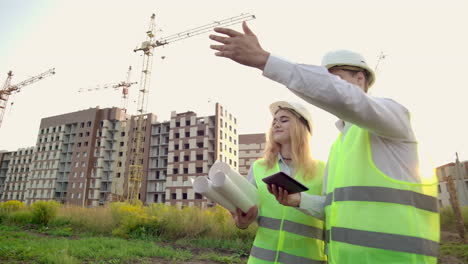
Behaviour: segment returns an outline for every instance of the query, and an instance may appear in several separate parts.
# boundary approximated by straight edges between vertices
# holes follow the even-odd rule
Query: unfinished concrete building
[[[4,200],[22,200],[30,204],[39,200],[56,200],[62,203],[81,206],[98,206],[114,201],[122,201],[126,199],[129,177],[129,166],[136,163],[132,159],[135,152],[137,118],[143,118],[143,143],[140,150],[142,154],[139,164],[144,164],[139,199],[145,203],[163,203],[180,206],[194,206],[207,207],[211,203],[200,195],[194,193],[189,180],[199,176],[207,176],[210,167],[217,160],[221,160],[231,165],[234,169],[238,170],[238,146],[237,119],[217,103],[212,116],[198,117],[195,112],[171,113],[170,121],[158,122],[155,114],[150,113],[140,116],[129,116],[119,108],[94,108],[41,119],[36,145],[28,149],[0,153],[0,185],[5,184],[0,197]]]
[[[265,148],[266,141],[266,137],[264,133],[260,133],[258,134],[249,134],[239,135],[239,172],[241,175],[246,176],[250,168],[254,161],[261,157]]]
[[[5,190],[5,184],[7,176],[8,170],[12,152],[4,151],[0,151],[0,197],[2,200],[3,202],[3,194]]]
[[[234,169],[238,170],[238,149],[237,120],[220,105],[216,104],[214,115],[202,117],[198,117],[196,113],[190,111],[182,113],[172,112],[170,121],[159,123],[152,125],[150,159],[148,178],[146,189],[147,193],[145,203],[159,202],[179,206],[192,206],[207,207],[211,202],[193,191],[191,180],[198,176],[207,176],[210,167],[218,159],[229,163]]]
[[[458,201],[461,206],[468,206],[468,161],[457,162],[457,161],[440,166],[436,168],[436,173],[439,179],[438,194],[439,206],[442,207],[451,206],[450,200],[449,187],[448,189],[447,177],[451,177],[457,194]]]
[[[137,126],[137,118],[143,118],[143,125],[142,130],[143,136],[142,145],[142,149],[139,150],[142,154],[141,158],[143,159],[138,162],[143,165],[143,173],[141,181],[141,186],[139,195],[138,199],[144,202],[147,200],[147,191],[146,193],[149,167],[150,144],[151,138],[151,133],[152,125],[156,123],[157,119],[155,114],[150,113],[139,116],[132,116],[129,128],[128,145],[127,162],[126,160],[125,176],[128,177],[130,173],[130,165],[134,165],[135,161],[132,158],[134,152],[137,151],[135,147],[136,143],[136,137],[135,137]],[[127,194],[127,184],[124,187],[124,193]],[[127,179],[124,183],[128,184]]]
[[[149,157],[149,167],[146,190],[147,194],[145,203],[166,203],[166,180],[168,173],[167,168],[168,164],[169,146],[170,122],[157,123],[152,125],[151,132],[150,150]]]
[[[3,153],[2,158],[0,169],[0,182],[3,182],[3,191],[1,197],[2,201],[12,200],[25,201],[28,179],[30,175],[30,167],[32,163],[34,147],[30,147],[28,148],[21,148],[16,151],[9,152]]]
[[[35,149],[31,175],[29,182],[29,189],[27,193],[27,202],[32,203],[38,200],[47,200],[54,199],[64,203],[85,206],[96,206],[107,201],[110,195],[111,185],[114,173],[113,167],[110,163],[115,157],[116,146],[115,139],[120,128],[120,121],[126,118],[125,112],[118,108],[111,108],[101,109],[98,107],[76,112],[41,119],[38,138]]]

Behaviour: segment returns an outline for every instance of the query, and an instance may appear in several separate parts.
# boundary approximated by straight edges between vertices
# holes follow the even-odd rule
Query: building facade
[[[12,152],[5,151],[1,151],[0,154],[0,198],[3,202],[4,198],[3,195],[5,191],[5,185],[8,171],[9,165],[11,158]]]
[[[167,169],[168,164],[169,146],[170,123],[168,120],[167,122],[157,123],[151,126],[151,136],[149,156],[149,166],[146,189],[146,199],[145,203],[166,203],[166,180],[168,173]]]
[[[158,122],[156,115],[150,113],[138,116],[128,116],[122,109],[116,108],[99,109],[99,107],[41,119],[36,145],[30,148],[0,153],[0,196],[2,201],[11,200],[25,201],[29,204],[41,200],[56,200],[62,203],[80,206],[99,206],[114,201],[123,201],[127,197],[130,167],[135,164],[142,164],[143,172],[139,197],[145,204],[162,203],[179,206],[194,206],[207,207],[212,203],[193,191],[191,181],[198,176],[207,176],[210,167],[217,160],[221,160],[231,165],[235,170],[239,170],[237,119],[220,105],[216,104],[214,115],[199,117],[193,112],[171,113],[170,121]],[[143,132],[141,136],[141,156],[135,156],[137,122],[138,118],[143,118]],[[135,158],[141,159],[136,163]]]
[[[124,191],[125,195],[128,191],[128,183],[130,172],[130,165],[141,164],[142,166],[142,175],[139,197],[138,195],[138,199],[144,202],[146,201],[147,191],[146,193],[149,168],[149,159],[150,151],[151,133],[152,125],[157,122],[157,118],[155,114],[150,113],[139,116],[132,116],[129,128],[128,148],[127,155],[127,160],[125,166],[125,170]],[[135,156],[136,155],[132,155],[136,152],[136,144],[137,140],[136,136],[137,124],[139,118],[143,118],[141,146],[140,152],[141,156],[136,157],[140,159],[136,164],[134,160]]]
[[[28,179],[30,175],[30,167],[32,163],[33,153],[34,147],[28,148],[21,148],[16,151],[4,153],[5,155],[2,160],[2,164],[0,167],[0,183],[3,182],[3,190],[1,198],[2,201],[12,200],[25,201],[27,186]]]
[[[439,181],[439,189],[438,187],[439,195],[438,197],[439,201],[439,206],[442,207],[450,206],[450,195],[448,190],[447,181],[447,177],[451,177],[454,183],[457,194],[458,200],[461,206],[468,206],[468,161],[460,162],[456,161],[456,162],[449,163],[438,167],[436,169],[437,176]]]
[[[125,112],[118,108],[108,108],[102,109],[98,107],[85,110],[41,119],[38,138],[36,144],[30,178],[28,182],[27,203],[32,203],[38,200],[47,200],[54,199],[63,203],[84,206],[95,206],[104,204],[110,195],[111,183],[115,173],[112,162],[115,158],[117,144],[115,144],[120,122],[126,118]]]
[[[250,168],[254,161],[261,157],[262,157],[266,142],[266,137],[264,133],[260,133],[258,134],[249,134],[239,135],[239,173],[244,176],[247,175]]]
[[[167,170],[161,172],[166,179],[164,186],[163,181],[159,181],[152,187],[165,189],[165,193],[161,194],[166,204],[175,205],[179,207],[186,206],[198,206],[204,208],[213,204],[202,196],[194,192],[192,186],[192,180],[199,176],[208,176],[209,169],[216,160],[220,160],[229,164],[233,169],[238,170],[238,146],[237,119],[230,113],[220,105],[216,104],[214,115],[202,117],[198,117],[195,112],[187,112],[181,113],[171,112],[171,119],[168,124],[162,124],[162,127],[169,128],[169,134],[164,137],[164,143],[168,136],[168,148],[161,149],[164,156],[167,149],[167,160],[163,157],[158,159],[164,163],[167,162]]]

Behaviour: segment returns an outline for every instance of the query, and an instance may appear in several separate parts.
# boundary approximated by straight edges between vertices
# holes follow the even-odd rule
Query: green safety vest
[[[354,125],[349,128],[344,138],[341,133],[332,147],[329,157],[325,207],[326,221],[326,238],[329,263],[347,264],[351,263],[368,264],[384,263],[401,264],[415,263],[420,264],[437,263],[437,259],[440,233],[437,197],[437,179],[434,174],[427,178],[423,178],[423,183],[412,183],[396,180],[387,176],[376,167],[372,159],[369,132]]]
[[[282,263],[305,264],[322,264],[326,263],[326,257],[324,254],[324,222],[318,219],[303,213],[295,208],[279,204],[273,195],[268,192],[267,185],[261,180],[264,178],[280,171],[278,161],[273,168],[268,170],[260,158],[253,165],[253,170],[259,196],[259,207],[258,230],[253,244],[248,262],[249,264],[256,263]],[[309,188],[308,194],[320,195],[322,188],[324,168],[325,166],[323,162],[317,162],[316,170],[312,179],[305,182],[300,173],[296,173],[295,179],[299,181]]]

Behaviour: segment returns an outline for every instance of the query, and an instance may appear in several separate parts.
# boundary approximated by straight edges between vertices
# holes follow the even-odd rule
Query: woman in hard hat
[[[368,264],[381,263],[404,264],[437,263],[440,232],[437,193],[437,177],[433,175],[422,175],[419,169],[418,144],[411,125],[410,113],[405,107],[394,100],[372,96],[367,93],[369,87],[374,83],[375,75],[362,56],[356,52],[341,50],[328,53],[324,57],[321,66],[296,64],[274,56],[262,49],[255,35],[244,22],[243,27],[245,33],[223,28],[214,30],[227,36],[210,35],[210,38],[223,44],[210,46],[217,51],[216,55],[229,58],[239,63],[260,69],[266,77],[285,85],[294,93],[310,103],[327,111],[340,119],[336,124],[340,133],[330,151],[325,179],[323,196],[291,194],[273,187],[272,191],[280,204],[300,207],[303,211],[319,217],[325,212],[328,262],[332,264],[351,263]]]
[[[248,263],[325,263],[323,232],[324,222],[316,218],[291,207],[281,205],[271,193],[271,187],[264,183],[262,179],[281,171],[289,175],[310,189],[306,193],[318,195],[321,193],[325,164],[312,158],[310,148],[310,140],[312,133],[312,125],[310,113],[302,105],[291,102],[279,101],[270,105],[273,121],[268,133],[266,148],[262,158],[254,162],[249,171],[248,178],[258,189],[259,197],[259,209],[255,205],[245,214],[238,209],[233,216],[237,226],[242,229],[246,228],[256,219],[259,227],[251,251]]]

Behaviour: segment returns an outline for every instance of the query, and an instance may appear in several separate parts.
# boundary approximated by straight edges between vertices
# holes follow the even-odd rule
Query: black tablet
[[[278,172],[278,173],[272,175],[264,178],[262,180],[267,184],[274,184],[287,190],[289,194],[291,194],[305,191],[309,190],[308,188],[293,178],[282,172]]]

